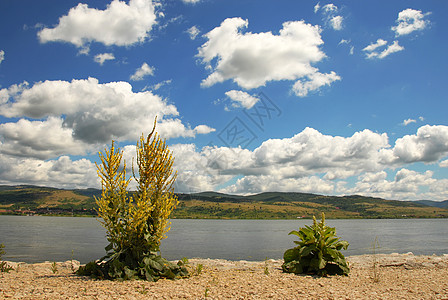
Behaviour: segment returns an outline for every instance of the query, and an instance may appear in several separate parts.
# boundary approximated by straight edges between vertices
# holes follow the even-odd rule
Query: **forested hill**
[[[244,219],[286,219],[309,218],[314,215],[318,216],[321,212],[325,212],[328,218],[444,218],[448,217],[447,201],[439,202],[425,200],[416,202],[387,200],[377,198],[354,195],[341,197],[302,193],[269,192],[246,196],[231,195],[213,192],[204,192],[192,194],[177,194],[179,201],[179,205],[173,213],[173,218],[221,218]],[[0,186],[0,213],[6,214],[95,215],[95,205],[94,196],[99,197],[102,191],[95,189],[88,189],[68,190],[44,187],[28,186]]]

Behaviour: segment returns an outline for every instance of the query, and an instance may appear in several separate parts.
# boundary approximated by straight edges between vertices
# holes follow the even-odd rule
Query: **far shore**
[[[183,218],[170,218],[173,220],[179,219],[180,220],[312,220],[312,216],[304,216],[306,217],[288,218],[239,218],[217,217],[209,217],[199,218],[195,217],[189,218],[181,217]],[[98,215],[84,214],[41,214],[25,213],[21,214],[12,212],[0,211],[0,216],[16,216],[39,217],[63,217],[98,218]],[[432,217],[419,217],[403,215],[403,216],[391,218],[375,217],[351,217],[325,218],[328,220],[378,220],[382,219],[386,220],[388,219],[393,220],[408,219],[448,219],[448,215],[444,216]]]

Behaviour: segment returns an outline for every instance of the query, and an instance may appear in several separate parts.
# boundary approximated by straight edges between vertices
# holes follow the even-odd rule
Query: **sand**
[[[347,258],[351,267],[350,276],[331,276],[322,278],[308,275],[285,274],[281,270],[282,260],[269,260],[261,262],[215,260],[209,259],[190,259],[192,272],[197,273],[199,264],[203,266],[201,272],[185,279],[177,280],[160,280],[156,283],[136,280],[120,282],[98,280],[74,275],[72,270],[78,268],[79,262],[75,261],[59,262],[54,269],[51,262],[47,262],[35,264],[9,263],[16,269],[8,273],[0,273],[0,299],[448,299],[448,255],[438,256],[418,256],[409,254],[388,254],[353,256]]]

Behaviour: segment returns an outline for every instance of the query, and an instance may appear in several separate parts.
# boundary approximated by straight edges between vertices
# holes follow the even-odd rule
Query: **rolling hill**
[[[328,218],[444,218],[448,217],[447,201],[442,202],[428,201],[397,201],[356,195],[339,197],[304,193],[267,192],[248,196],[231,195],[213,192],[204,192],[192,194],[178,194],[179,204],[172,216],[173,218],[256,219],[283,219],[310,218],[315,215],[325,212]],[[94,196],[99,197],[102,191],[95,189],[87,189],[67,190],[52,188],[21,185],[23,186],[0,186],[0,213],[7,214],[96,215]]]

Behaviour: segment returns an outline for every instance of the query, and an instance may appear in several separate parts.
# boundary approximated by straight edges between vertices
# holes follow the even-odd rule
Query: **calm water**
[[[162,241],[162,254],[166,259],[175,260],[183,257],[220,258],[234,260],[263,260],[267,258],[281,258],[285,250],[294,246],[295,237],[287,234],[292,230],[311,224],[312,220],[172,220],[172,227],[167,239]],[[29,262],[56,261],[71,260],[72,250],[75,258],[83,263],[100,258],[105,254],[104,248],[107,244],[105,237],[105,231],[97,220],[93,218],[0,216],[0,242],[5,244],[7,253],[3,258],[7,260]],[[348,250],[343,252],[346,256],[371,253],[373,242],[377,236],[380,246],[377,252],[386,253],[397,252],[401,253],[412,252],[416,254],[439,255],[448,253],[448,219],[408,219],[404,220],[326,220],[329,226],[336,227],[338,236],[350,243]]]

